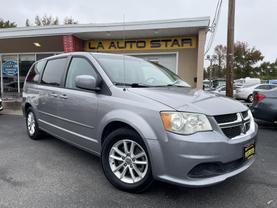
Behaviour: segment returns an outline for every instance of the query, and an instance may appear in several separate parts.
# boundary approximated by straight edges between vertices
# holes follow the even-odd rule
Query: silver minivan
[[[257,133],[257,126],[248,108],[235,100],[191,88],[187,83],[171,71],[163,66],[136,58],[123,55],[77,52],[58,55],[38,61],[33,65],[28,74],[24,85],[22,106],[26,120],[27,131],[30,138],[36,140],[42,137],[45,132],[96,155],[100,157],[104,173],[107,178],[115,187],[128,192],[140,192],[149,187],[154,179],[184,186],[199,187],[218,183],[243,171],[252,165],[255,160],[255,148]]]

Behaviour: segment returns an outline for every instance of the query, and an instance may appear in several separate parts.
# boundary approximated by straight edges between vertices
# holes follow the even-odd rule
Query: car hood
[[[128,90],[133,93],[143,96],[168,106],[178,111],[182,111],[202,113],[208,115],[215,115],[228,114],[240,112],[247,110],[248,108],[241,103],[235,100],[229,98],[206,92],[202,90],[198,90],[189,88],[174,87],[170,87],[166,88],[162,87],[160,88],[129,88]]]

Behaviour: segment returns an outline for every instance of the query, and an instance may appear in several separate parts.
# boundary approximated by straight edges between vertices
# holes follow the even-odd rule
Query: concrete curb
[[[4,111],[0,111],[0,116],[1,114],[6,115],[14,115],[23,116],[23,112],[20,110],[16,110],[6,109],[2,110]]]
[[[21,109],[21,102],[15,101],[7,101],[3,100],[2,104],[3,104],[4,109],[8,109],[19,110]]]
[[[3,101],[3,111],[0,112],[0,114],[13,115],[21,115],[19,116],[23,115],[21,108],[21,102],[11,101]]]

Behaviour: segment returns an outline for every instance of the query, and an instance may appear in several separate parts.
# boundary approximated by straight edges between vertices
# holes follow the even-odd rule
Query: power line
[[[206,54],[210,49],[214,40],[217,28],[218,23],[220,16],[222,4],[222,0],[218,0],[217,6],[216,9],[214,18],[212,23],[210,27],[210,32],[212,33],[209,41],[208,42],[207,48],[206,50]]]
[[[216,34],[218,22],[219,22],[221,12],[222,4],[222,0],[218,0],[216,8],[214,17],[211,25],[210,26],[209,30],[211,33],[211,35],[206,48],[205,54],[207,54],[210,49],[212,45]]]

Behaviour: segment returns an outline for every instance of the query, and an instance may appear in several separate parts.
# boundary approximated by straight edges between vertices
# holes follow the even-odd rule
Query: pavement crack
[[[0,180],[9,184],[13,186],[20,186],[24,185],[24,182],[18,181],[12,177],[7,174],[7,171],[0,170]]]

